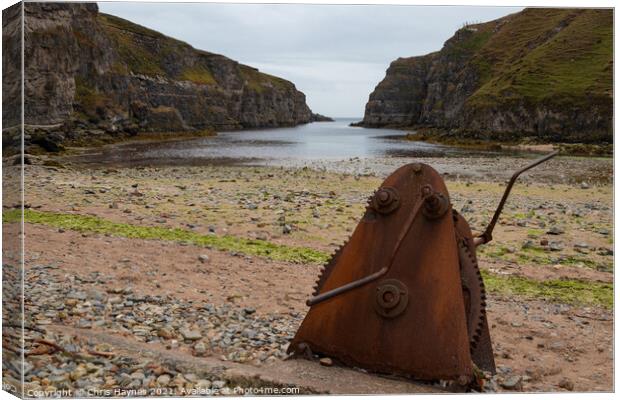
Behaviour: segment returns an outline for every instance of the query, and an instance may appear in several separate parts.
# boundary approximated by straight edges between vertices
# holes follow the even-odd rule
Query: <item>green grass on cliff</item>
[[[468,99],[469,105],[491,105],[497,102],[509,102],[513,100],[572,105],[580,105],[603,102],[610,105],[613,67],[613,10],[541,9],[527,9],[522,12],[499,20],[475,26],[478,30],[474,36],[480,37],[475,42],[484,44],[477,49],[470,62],[478,68],[481,87]]]
[[[290,86],[292,87],[291,83],[281,78],[259,72],[259,71],[251,67],[243,65],[240,65],[241,76],[246,80],[248,87],[257,92],[261,93],[269,86],[282,89],[285,89]]]
[[[184,52],[195,51],[189,44],[166,36],[160,33],[115,16],[104,14],[99,14],[98,19],[110,37],[116,44],[116,48],[121,59],[131,72],[151,76],[168,76],[172,78],[190,81],[199,84],[217,84],[208,66],[200,64],[183,69],[178,76],[171,76],[165,69],[166,58],[184,57]],[[122,73],[122,68],[115,66],[116,71]],[[208,55],[210,53],[200,52]]]
[[[298,263],[321,264],[329,259],[328,253],[310,248],[282,245],[260,240],[253,240],[232,236],[203,235],[184,229],[135,225],[115,222],[93,216],[63,213],[45,212],[26,209],[24,213],[25,223],[40,224],[57,228],[129,238],[155,240],[163,240],[190,243],[194,245],[210,247],[219,250],[232,251],[279,261]],[[590,305],[613,308],[613,284],[570,279],[562,280],[535,280],[517,276],[504,276],[482,270],[488,292],[510,297],[540,299],[547,301],[579,305]],[[21,209],[3,210],[2,218],[4,224],[20,222],[21,218]]]
[[[196,66],[194,67],[185,69],[181,75],[181,79],[187,80],[199,84],[207,84],[209,85],[216,84],[216,81],[211,73],[206,67],[202,66]]]
[[[461,36],[460,40],[450,44],[445,50],[447,55],[459,57],[462,56],[468,56],[480,50],[488,41],[491,37],[493,33],[490,29],[480,29],[469,27],[464,27],[456,33]]]
[[[159,32],[156,31],[124,19],[113,15],[102,13],[98,13],[98,19],[106,25],[116,28],[123,31],[134,33],[144,36],[160,39],[166,39],[167,37]]]
[[[173,79],[185,80],[198,84],[215,85],[217,83],[207,61],[203,57],[221,57],[205,51],[195,49],[186,43],[166,36],[160,33],[115,16],[106,14],[100,13],[98,19],[107,34],[115,43],[118,54],[128,70],[134,73],[150,76],[166,76]],[[270,87],[281,89],[292,87],[291,83],[283,79],[263,73],[249,66],[238,64],[239,72],[249,88],[260,93]],[[166,65],[175,62],[182,66],[178,61],[187,56],[189,52],[193,52],[199,61],[196,65],[183,68],[179,71],[172,73]],[[126,73],[121,66],[115,65],[113,71],[120,73]]]
[[[162,58],[168,51],[167,39],[164,35],[115,16],[100,13],[97,18],[111,39],[116,43],[116,49],[120,57],[130,70],[134,73],[148,75],[166,75],[165,71],[161,68]],[[165,48],[156,51],[151,51],[145,46],[136,40],[136,35],[142,35],[148,38],[158,39]]]

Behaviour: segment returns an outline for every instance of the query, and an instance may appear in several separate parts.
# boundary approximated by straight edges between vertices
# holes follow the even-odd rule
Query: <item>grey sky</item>
[[[445,41],[466,22],[483,22],[522,10],[517,7],[493,7],[345,5],[253,4],[165,3],[112,3],[98,2],[101,11],[122,17],[188,43],[197,48],[221,54],[269,73],[292,81],[307,97],[307,102],[314,112],[336,117],[359,117],[363,115],[364,107],[370,93],[383,77],[390,62],[396,58],[420,55],[439,50]]]

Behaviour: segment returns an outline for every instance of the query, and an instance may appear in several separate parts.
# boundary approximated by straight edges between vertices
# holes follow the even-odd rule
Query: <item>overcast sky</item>
[[[292,81],[307,96],[307,102],[313,111],[335,117],[361,117],[369,95],[385,74],[390,62],[399,57],[421,55],[438,50],[449,37],[466,22],[484,22],[521,10],[515,7],[490,7],[347,5],[252,4],[148,3],[111,3],[99,2],[100,11],[119,16],[189,43],[196,48],[221,54],[269,73]]]

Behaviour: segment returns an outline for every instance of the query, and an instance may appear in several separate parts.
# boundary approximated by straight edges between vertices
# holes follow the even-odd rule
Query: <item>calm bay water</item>
[[[360,119],[339,119],[333,122],[317,122],[289,128],[265,129],[228,132],[221,132],[215,137],[159,142],[133,142],[98,149],[78,157],[79,161],[91,164],[158,165],[189,165],[209,163],[245,163],[255,161],[279,164],[288,160],[334,160],[354,158],[397,157],[439,157],[472,155],[471,151],[420,142],[407,141],[397,138],[404,136],[406,132],[390,129],[369,129],[349,126],[350,123]]]

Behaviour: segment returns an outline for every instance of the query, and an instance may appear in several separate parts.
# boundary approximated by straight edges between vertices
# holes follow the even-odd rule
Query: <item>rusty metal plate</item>
[[[398,195],[398,207],[385,214],[369,207],[347,244],[342,248],[319,281],[318,294],[322,294],[376,274],[380,279],[370,281],[312,306],[291,343],[288,351],[295,351],[299,344],[307,344],[313,352],[331,356],[345,364],[364,368],[371,371],[400,374],[419,379],[469,379],[473,374],[460,277],[458,252],[452,215],[440,201],[449,201],[449,195],[441,176],[427,164],[410,164],[400,168],[385,180],[381,187],[390,188]],[[376,292],[382,281],[390,279],[400,281],[407,289],[407,303],[403,310],[393,317],[386,317],[376,311]],[[424,185],[429,185],[439,196],[429,209],[411,219],[413,210],[420,210]],[[393,255],[393,261],[385,273],[386,263]]]

